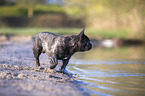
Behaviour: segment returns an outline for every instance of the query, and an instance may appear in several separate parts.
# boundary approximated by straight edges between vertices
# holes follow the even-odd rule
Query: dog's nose
[[[92,44],[91,43],[87,44],[89,45],[88,50],[92,49]]]
[[[92,49],[92,44],[90,42],[90,49]]]

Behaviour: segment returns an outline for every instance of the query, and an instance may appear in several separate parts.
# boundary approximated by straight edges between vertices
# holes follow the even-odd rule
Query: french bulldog
[[[77,35],[65,36],[57,35],[50,32],[43,32],[38,34],[35,38],[35,40],[33,46],[33,53],[36,61],[36,65],[37,67],[40,66],[39,57],[41,53],[45,53],[49,56],[50,68],[50,69],[54,69],[57,65],[58,64],[58,60],[62,60],[63,64],[61,67],[60,71],[63,72],[69,61],[72,55],[77,52],[82,52],[90,50],[92,47],[92,43],[91,45],[90,40],[84,33],[85,28],[83,28],[81,32]]]

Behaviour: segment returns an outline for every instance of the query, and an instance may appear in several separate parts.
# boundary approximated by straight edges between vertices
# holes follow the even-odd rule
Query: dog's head
[[[83,28],[81,32],[80,31],[79,35],[75,35],[75,37],[73,34],[72,38],[73,39],[69,42],[71,46],[75,48],[77,52],[78,51],[87,51],[91,49],[92,47],[92,43],[91,45],[90,40],[84,33],[85,28]]]

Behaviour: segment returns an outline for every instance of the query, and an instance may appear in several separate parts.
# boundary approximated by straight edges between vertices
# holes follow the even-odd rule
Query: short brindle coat
[[[83,28],[79,35],[74,35],[63,37],[65,36],[56,35],[50,32],[44,32],[40,33],[35,37],[35,41],[33,47],[33,51],[36,62],[36,66],[40,66],[39,57],[41,53],[46,53],[49,57],[50,65],[50,69],[54,69],[57,65],[58,64],[58,60],[62,60],[63,61],[63,65],[61,67],[61,71],[65,71],[64,70],[67,65],[69,61],[69,60],[74,53],[80,51],[78,52],[86,51],[90,50],[92,47],[92,43],[91,45],[90,40],[84,33],[84,28]]]

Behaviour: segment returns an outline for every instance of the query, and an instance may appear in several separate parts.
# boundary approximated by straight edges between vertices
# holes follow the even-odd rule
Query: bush
[[[22,6],[18,5],[10,6],[5,5],[7,6],[1,6],[0,9],[0,16],[27,16],[28,7],[30,6]],[[49,13],[54,14],[64,14],[64,12],[63,8],[57,5],[49,5],[35,4],[36,5],[32,6],[33,10],[33,14],[35,15],[42,14],[46,13],[44,14],[51,14]]]

